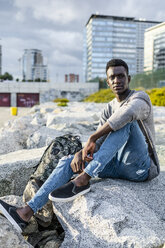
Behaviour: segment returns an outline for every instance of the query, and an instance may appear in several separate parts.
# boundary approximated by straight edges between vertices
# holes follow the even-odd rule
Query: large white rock
[[[42,147],[44,148],[29,150],[21,150],[11,153],[3,155],[0,156],[0,196],[9,195],[9,194],[22,195],[23,192],[31,174],[34,172],[34,168],[38,163],[46,147]]]
[[[12,225],[5,217],[1,216],[0,217],[0,247],[3,248],[33,248],[24,238]],[[23,206],[21,197],[14,196],[11,196],[7,197],[2,197],[1,199],[5,201],[9,204],[12,204],[16,206],[21,206],[22,204]]]
[[[49,145],[53,139],[54,139],[58,136],[63,135],[65,132],[60,131],[53,128],[49,128],[45,126],[43,126],[40,128],[27,138],[26,145],[27,149],[41,148],[42,147]]]
[[[12,152],[26,148],[26,142],[28,137],[34,133],[34,131],[38,129],[38,125],[33,125],[29,123],[33,120],[33,117],[31,116],[25,116],[16,119],[12,122],[13,121],[9,121],[4,127],[0,129],[0,154],[4,154]]]
[[[0,247],[3,248],[34,248],[27,242],[26,242],[23,236],[17,232],[15,228],[13,228],[8,220],[1,216],[0,217]]]
[[[65,108],[59,107],[54,103],[47,103],[39,105],[34,107],[30,110],[28,115],[23,117],[17,118],[13,121],[9,121],[4,127],[0,129],[0,154],[4,154],[12,152],[23,149],[30,149],[42,147],[48,145],[54,138],[63,134],[70,133],[76,135],[80,134],[83,142],[85,142],[90,134],[96,129],[103,104],[96,105],[95,103],[79,103],[76,102],[67,104],[70,105]]]
[[[8,122],[0,131],[0,154],[3,154],[11,152],[22,149],[30,149],[42,147],[48,145],[54,138],[63,134],[70,133],[74,135],[80,135],[83,144],[87,141],[88,137],[96,130],[98,123],[99,118],[104,107],[105,107],[106,103],[102,104],[91,103],[77,102],[68,103],[68,107],[58,107],[56,103],[52,103],[48,102],[34,107],[30,110],[28,115],[23,117],[17,118],[13,121]],[[154,107],[154,112],[156,132],[156,141],[157,145],[164,146],[165,142],[165,134],[164,130],[165,116],[165,107]]]
[[[106,180],[93,180],[92,189],[89,193],[79,198],[72,202],[64,203],[54,203],[54,211],[62,225],[65,231],[65,238],[60,248],[66,248],[70,247],[75,248],[89,248],[93,247],[106,248],[154,248],[162,247],[165,242],[165,221],[163,220],[165,212],[165,205],[164,201],[165,197],[165,171],[163,171],[159,177],[149,182],[137,183],[120,180],[104,179]]]

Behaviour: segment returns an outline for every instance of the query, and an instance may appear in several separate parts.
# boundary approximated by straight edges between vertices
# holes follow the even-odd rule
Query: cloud
[[[79,14],[76,7],[75,2],[76,1],[65,0],[67,1],[53,0],[40,0],[40,2],[39,2],[36,0],[31,0],[25,1],[19,0],[15,0],[15,6],[22,10],[23,11],[29,9],[31,9],[32,13],[34,18],[40,20],[45,20],[52,21],[56,23],[66,24],[72,22],[72,21],[77,19]]]
[[[68,31],[58,31],[47,29],[42,29],[38,32],[38,36],[42,37],[42,39],[43,39],[53,47],[55,47],[61,50],[63,50],[65,47],[65,50],[71,50],[80,51],[82,50],[83,40],[83,36],[81,33]]]
[[[25,18],[24,14],[20,11],[18,11],[15,15],[16,20],[22,22],[26,19]]]
[[[1,42],[3,55],[2,59],[2,63],[3,72],[7,70],[14,75],[18,75],[19,69],[18,62],[18,58],[22,56],[24,49],[31,48],[37,48],[42,50],[46,62],[47,60],[48,62],[51,80],[57,79],[57,73],[59,80],[64,81],[64,73],[79,73],[81,79],[82,71],[83,39],[83,30],[91,14],[99,13],[105,15],[127,16],[139,18],[141,17],[150,20],[164,20],[165,1],[159,0],[152,2],[149,0],[84,0],[18,0],[1,0],[0,17]]]

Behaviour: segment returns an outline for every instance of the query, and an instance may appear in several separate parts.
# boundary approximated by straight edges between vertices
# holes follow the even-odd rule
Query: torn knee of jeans
[[[61,161],[69,159],[73,156],[69,154],[70,155],[64,156],[60,159]]]
[[[139,170],[135,172],[137,173],[135,174],[139,175],[143,174],[145,171],[146,170]]]

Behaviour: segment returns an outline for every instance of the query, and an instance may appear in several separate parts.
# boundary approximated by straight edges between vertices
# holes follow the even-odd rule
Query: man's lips
[[[115,86],[112,88],[116,90],[117,89],[122,89],[124,87],[120,86]]]

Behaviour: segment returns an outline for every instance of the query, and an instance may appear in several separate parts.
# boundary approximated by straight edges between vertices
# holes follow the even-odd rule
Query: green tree
[[[0,76],[0,79],[5,80],[13,80],[13,76],[7,72],[4,73],[4,74]]]
[[[107,81],[106,83],[106,78],[103,78],[97,77],[93,79],[88,81],[89,82],[98,82],[99,84],[99,89],[104,89],[108,88]]]
[[[36,82],[41,82],[41,79],[40,78],[36,78],[35,81]]]
[[[165,80],[165,68],[164,68],[153,71],[150,71],[139,74],[134,75],[132,78],[130,86],[132,88],[137,88],[142,87],[146,89],[149,89],[160,86],[159,85],[159,81],[164,80]]]

